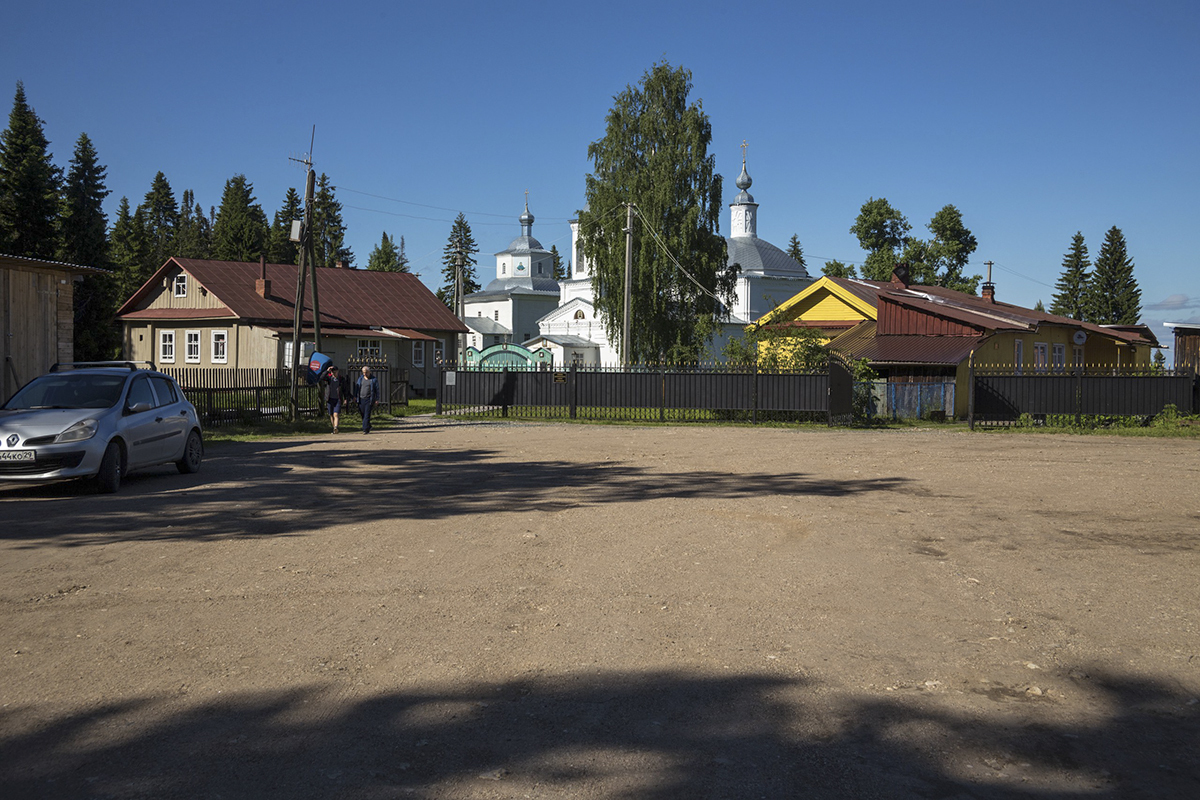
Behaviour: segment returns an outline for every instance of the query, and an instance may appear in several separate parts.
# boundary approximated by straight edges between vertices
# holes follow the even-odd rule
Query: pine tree
[[[579,214],[580,246],[591,267],[594,296],[610,341],[622,349],[629,362],[694,360],[718,330],[735,298],[736,269],[729,265],[726,241],[719,233],[722,182],[708,149],[712,140],[712,126],[699,101],[688,101],[692,86],[691,71],[662,62],[645,72],[638,86],[629,86],[617,96],[607,115],[604,135],[587,147],[593,170],[585,179],[586,206]],[[624,288],[626,240],[622,204],[634,204],[630,342],[623,341],[625,327]]]
[[[220,208],[213,226],[213,254],[216,259],[241,262],[256,261],[265,251],[268,228],[266,216],[260,205],[255,203],[252,186],[242,174],[237,174],[226,183]]]
[[[0,251],[11,255],[52,260],[58,251],[56,229],[60,198],[61,171],[53,164],[42,121],[27,103],[23,84],[18,82],[8,127],[0,136]]]
[[[558,281],[566,280],[567,273],[561,256],[556,246],[552,244],[551,250],[552,262],[552,272],[551,276],[553,280]]]
[[[283,205],[275,214],[270,233],[268,259],[271,263],[299,264],[299,243],[291,241],[291,227],[293,220],[302,219],[303,213],[302,199],[294,188],[289,187],[286,193]]]
[[[799,263],[801,267],[806,269],[807,265],[804,257],[802,247],[797,235],[794,233],[789,241],[789,245],[786,253],[792,258]]]
[[[212,223],[204,213],[202,206],[196,201],[191,190],[184,190],[180,208],[179,220],[176,231],[175,255],[182,258],[207,259],[212,256]]]
[[[1056,291],[1052,296],[1050,310],[1052,314],[1082,321],[1088,320],[1091,316],[1088,311],[1089,294],[1088,289],[1090,263],[1084,237],[1080,231],[1073,236],[1070,250],[1064,255],[1062,263],[1063,271],[1055,287]]]
[[[105,269],[109,267],[107,252],[107,220],[102,207],[103,199],[110,194],[105,184],[106,168],[98,163],[98,156],[88,136],[80,134],[64,185],[59,220],[59,250],[56,258],[64,262],[97,267]],[[120,332],[114,316],[117,306],[117,286],[115,277],[110,274],[87,274],[75,287],[73,296],[74,308],[74,356],[79,361],[108,360],[120,354]]]
[[[336,267],[339,260],[349,266],[354,263],[354,254],[345,244],[346,228],[342,219],[342,205],[334,196],[334,187],[330,182],[328,176],[322,173],[317,180],[313,201],[313,208],[311,238],[315,265],[325,267]]]
[[[122,197],[119,205],[117,218],[110,232],[108,249],[111,262],[115,270],[118,289],[117,306],[124,304],[149,278],[151,273],[144,273],[149,247],[146,240],[144,220],[140,206],[131,216],[128,198]]]
[[[1089,305],[1091,317],[1090,321],[1099,324],[1133,325],[1139,321],[1141,310],[1140,301],[1141,293],[1133,274],[1134,264],[1128,254],[1125,240],[1121,230],[1113,226],[1107,233],[1096,260],[1089,286]]]
[[[479,251],[464,213],[460,213],[455,220],[443,252],[443,266],[442,275],[446,283],[436,291],[438,298],[450,308],[454,309],[457,260],[457,255],[460,251],[463,256],[463,296],[479,291],[480,287],[475,269],[477,262],[473,255]]]
[[[381,242],[374,248],[369,257],[367,269],[373,271],[408,272],[406,259],[402,260],[402,252],[396,245],[395,241],[389,237],[387,233],[383,232]]]

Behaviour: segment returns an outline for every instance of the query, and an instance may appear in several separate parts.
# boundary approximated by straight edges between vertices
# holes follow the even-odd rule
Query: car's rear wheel
[[[120,445],[116,442],[111,442],[106,449],[102,459],[99,471],[96,477],[96,484],[100,493],[115,493],[120,487],[122,475],[122,455]]]
[[[200,434],[194,430],[189,433],[185,446],[183,456],[176,464],[180,473],[187,474],[198,472],[203,456],[203,446]]]

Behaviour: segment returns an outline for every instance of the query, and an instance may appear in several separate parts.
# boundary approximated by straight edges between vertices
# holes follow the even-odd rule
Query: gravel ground
[[[1190,440],[987,434],[945,430],[859,431],[461,423],[408,419],[389,431],[213,446],[197,476],[162,469],[131,475],[117,496],[96,496],[73,486],[0,486],[0,794],[7,798],[800,798],[1200,798],[1200,445]]]

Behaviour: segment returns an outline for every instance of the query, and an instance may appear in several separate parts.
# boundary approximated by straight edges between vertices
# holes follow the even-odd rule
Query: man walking
[[[372,376],[371,367],[363,365],[362,374],[355,383],[355,395],[358,402],[362,417],[362,434],[368,434],[371,429],[370,415],[373,407],[379,403],[380,395],[378,379]]]

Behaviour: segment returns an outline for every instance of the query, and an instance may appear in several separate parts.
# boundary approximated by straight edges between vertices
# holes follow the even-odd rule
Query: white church
[[[548,350],[555,365],[619,365],[620,354],[610,341],[595,304],[589,265],[580,251],[578,221],[571,221],[571,272],[564,281],[552,280],[551,255],[532,235],[533,215],[526,210],[520,217],[521,235],[497,255],[496,277],[484,290],[465,297],[466,324],[472,331],[467,344],[478,350],[502,343],[517,343],[531,351]],[[720,360],[727,339],[740,335],[746,325],[798,293],[813,281],[803,266],[781,249],[757,236],[758,205],[748,191],[752,183],[743,155],[742,170],[734,185],[740,190],[730,207],[730,236],[726,238],[729,263],[740,266],[730,317],[708,348],[704,360]]]

